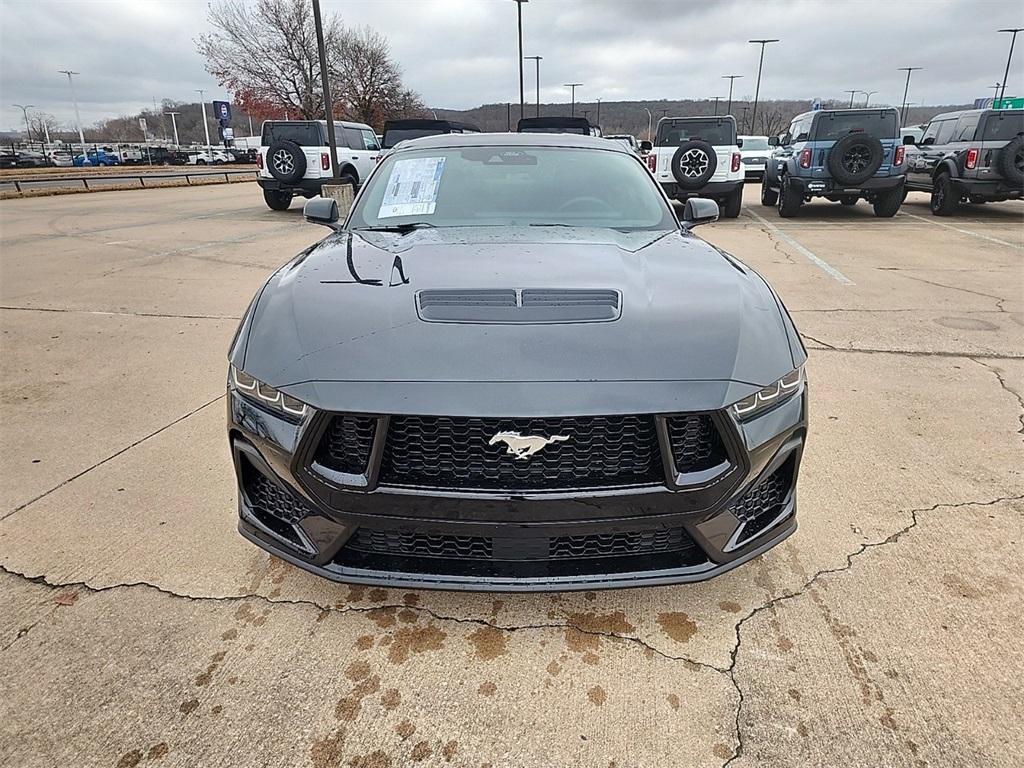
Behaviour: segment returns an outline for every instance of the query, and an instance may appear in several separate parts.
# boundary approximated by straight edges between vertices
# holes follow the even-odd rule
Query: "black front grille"
[[[486,559],[492,557],[492,546],[491,539],[485,537],[442,535],[359,528],[346,544],[348,548],[362,552],[410,556],[453,558]]]
[[[361,475],[367,472],[377,421],[376,417],[349,415],[334,415],[321,439],[314,457],[315,462],[336,472]]]
[[[790,458],[769,476],[747,491],[731,509],[733,513],[743,524],[741,539],[746,540],[757,535],[772,523],[782,512],[787,496],[792,485],[795,459]]]
[[[721,437],[711,417],[706,414],[686,414],[669,417],[667,421],[668,436],[677,471],[684,474],[710,469],[728,460],[728,455]]]
[[[551,559],[640,555],[685,550],[695,546],[694,542],[682,528],[665,529],[555,537],[551,539],[549,550]]]
[[[259,518],[272,517],[289,524],[294,524],[314,512],[313,508],[298,497],[282,488],[254,468],[243,475],[244,487],[253,511]]]
[[[658,442],[652,416],[630,416],[507,419],[393,416],[390,420],[380,475],[382,484],[465,490],[533,490],[578,489],[656,484],[664,481]],[[489,443],[500,431],[540,437],[566,436],[568,440],[552,443],[527,458],[515,458],[503,442]]]

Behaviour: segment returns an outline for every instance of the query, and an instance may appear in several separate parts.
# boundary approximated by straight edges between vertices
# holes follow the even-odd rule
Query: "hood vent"
[[[418,316],[428,322],[493,323],[522,324],[604,322],[618,319],[621,309],[621,297],[619,291],[595,289],[494,289],[442,290],[420,290],[416,295]]]

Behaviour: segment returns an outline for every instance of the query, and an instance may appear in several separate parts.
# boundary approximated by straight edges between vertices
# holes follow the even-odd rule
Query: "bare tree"
[[[42,140],[46,135],[50,135],[51,139],[56,136],[61,127],[57,119],[51,114],[37,111],[31,114],[29,118],[29,123],[32,134]]]
[[[788,119],[781,108],[774,106],[770,107],[766,106],[758,114],[758,122],[761,134],[771,136],[776,135],[782,131],[788,123]]]

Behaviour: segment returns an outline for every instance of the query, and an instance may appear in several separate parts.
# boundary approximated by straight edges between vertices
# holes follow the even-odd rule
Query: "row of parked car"
[[[216,165],[234,163],[252,164],[256,162],[257,149],[215,149],[211,151],[177,150],[164,147],[93,147],[85,153],[74,154],[65,150],[53,150],[45,152],[26,150],[9,150],[0,152],[0,168],[78,167],[132,165]]]
[[[932,213],[942,216],[954,214],[963,203],[980,204],[1024,197],[1024,110],[977,109],[940,114],[924,126],[919,138],[901,131],[898,111],[892,108],[813,110],[796,116],[779,136],[739,136],[733,116],[663,117],[652,141],[639,141],[627,134],[604,137],[624,144],[642,158],[669,198],[681,201],[696,197],[715,199],[727,219],[740,214],[745,179],[761,178],[761,204],[777,208],[780,217],[795,217],[805,203],[820,197],[849,207],[865,199],[879,217],[894,217],[910,190],[930,193]],[[266,205],[278,211],[288,208],[294,196],[315,197],[332,175],[325,121],[269,121],[264,123],[257,163]],[[366,178],[381,155],[401,142],[436,134],[480,132],[477,126],[445,120],[388,121],[381,136],[365,123],[335,122],[341,182],[357,186]],[[570,133],[601,136],[601,128],[577,117],[539,117],[520,119],[516,130],[527,133]]]

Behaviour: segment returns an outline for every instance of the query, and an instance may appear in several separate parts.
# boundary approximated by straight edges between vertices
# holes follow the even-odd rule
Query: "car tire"
[[[263,192],[265,201],[268,207],[273,210],[280,211],[287,210],[290,206],[292,199],[292,193],[275,190],[264,189]]]
[[[207,163],[206,161],[202,159],[198,159],[196,162],[196,166],[201,165],[205,166]]]
[[[742,196],[743,190],[741,186],[725,198],[722,213],[723,218],[735,219],[739,216],[742,206]]]
[[[999,172],[1010,185],[1017,188],[1024,187],[1024,136],[1018,135],[1001,150],[996,165]]]
[[[339,178],[339,182],[343,185],[347,184],[352,186],[354,192],[357,186],[357,180],[355,176],[351,173],[342,173]]]
[[[890,218],[896,215],[902,205],[904,193],[902,188],[895,188],[877,193],[872,203],[875,216],[882,218]]]
[[[304,177],[307,167],[306,157],[301,147],[295,142],[288,140],[280,140],[274,142],[268,147],[266,159],[266,166],[272,176],[283,184],[295,184]]]
[[[959,207],[960,194],[948,173],[941,173],[935,178],[930,200],[930,209],[935,216],[950,216],[955,214]]]
[[[877,138],[861,133],[851,133],[838,140],[829,151],[826,165],[833,179],[845,186],[858,186],[873,176],[881,166],[885,153],[883,146]]]
[[[762,178],[761,191],[761,205],[767,207],[773,207],[777,205],[779,195],[778,191],[772,188],[770,184],[767,172]]]
[[[782,179],[778,199],[778,212],[780,217],[785,218],[791,218],[796,216],[801,206],[803,201],[801,193],[793,187],[788,177],[784,176]]]
[[[842,206],[852,206],[856,205],[859,200],[859,197],[855,195],[845,195],[841,197],[838,200]]]
[[[681,188],[689,190],[696,190],[704,186],[713,175],[717,167],[717,155],[712,145],[704,141],[696,140],[690,140],[679,146],[672,157],[670,165],[672,174]]]

